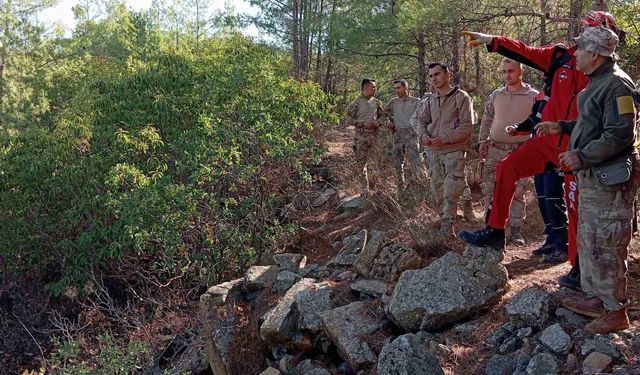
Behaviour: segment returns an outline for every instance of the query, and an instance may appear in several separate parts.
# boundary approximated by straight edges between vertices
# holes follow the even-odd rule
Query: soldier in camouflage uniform
[[[426,147],[426,155],[430,177],[432,191],[440,216],[439,238],[453,237],[453,224],[457,214],[457,203],[467,186],[465,176],[465,165],[466,151],[471,139],[473,116],[473,107],[471,97],[459,88],[451,86],[451,74],[446,65],[438,63],[429,64],[429,75],[431,83],[436,90],[415,115],[416,130],[422,145]]]
[[[502,61],[501,73],[505,82],[505,86],[492,92],[486,103],[479,131],[480,155],[485,161],[483,177],[484,181],[484,197],[485,211],[490,208],[496,182],[496,168],[499,162],[510,153],[530,138],[530,134],[522,135],[510,135],[506,132],[506,128],[511,125],[523,121],[530,113],[538,92],[529,85],[522,82],[524,72],[521,64],[505,57]],[[510,207],[509,221],[510,231],[510,241],[519,246],[525,245],[525,241],[521,233],[522,225],[526,216],[526,204],[524,195],[527,182],[527,178],[518,180],[513,200]]]
[[[347,107],[347,112],[346,125],[355,127],[354,143],[353,147],[357,165],[360,170],[361,167],[362,173],[359,177],[362,188],[362,194],[366,197],[369,193],[370,189],[374,187],[376,181],[380,176],[379,170],[385,156],[385,152],[381,141],[380,126],[388,126],[387,116],[384,112],[382,102],[374,97],[376,90],[376,84],[375,80],[364,78],[361,83],[361,95]]]
[[[409,95],[409,88],[405,79],[393,81],[396,97],[392,98],[385,107],[385,112],[392,117],[393,143],[392,154],[396,170],[396,180],[399,193],[406,187],[406,183],[404,170],[405,156],[411,161],[411,179],[414,183],[419,180],[423,175],[422,165],[419,152],[417,135],[411,126],[410,120],[416,109],[419,99]]]
[[[560,162],[574,170],[580,192],[579,201],[578,246],[582,288],[587,297],[568,299],[562,302],[571,311],[598,318],[585,326],[586,331],[603,334],[629,328],[627,310],[627,250],[632,232],[633,200],[636,188],[632,174],[632,159],[635,153],[637,111],[632,96],[635,86],[626,73],[621,70],[615,62],[615,48],[618,42],[617,34],[602,26],[587,28],[576,40],[576,67],[590,78],[589,86],[578,96],[578,121],[542,122],[536,127],[539,133],[557,134],[561,132],[572,134],[568,150],[560,155]]]

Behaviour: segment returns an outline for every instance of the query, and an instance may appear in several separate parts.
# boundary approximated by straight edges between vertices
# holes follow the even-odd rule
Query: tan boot
[[[621,310],[607,312],[603,315],[594,320],[586,325],[585,328],[588,332],[596,334],[605,334],[627,329],[630,327],[630,323],[626,308],[619,309]]]
[[[517,226],[510,226],[510,236],[509,241],[515,245],[518,246],[523,246],[527,243],[521,233],[521,227]]]
[[[467,200],[463,201],[463,214],[464,220],[470,223],[472,223],[476,221],[476,217],[474,212],[473,210],[472,203],[470,200]]]
[[[597,318],[605,314],[605,310],[601,299],[597,297],[583,298],[585,297],[576,297],[572,298],[568,298],[561,301],[562,306],[570,310],[579,314],[591,317]]]

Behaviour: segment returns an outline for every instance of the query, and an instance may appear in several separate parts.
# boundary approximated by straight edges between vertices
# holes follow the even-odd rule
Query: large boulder
[[[284,253],[282,254],[276,254],[273,256],[276,264],[281,269],[285,270],[296,271],[306,266],[307,258],[305,255],[293,253]]]
[[[275,281],[272,286],[272,292],[280,294],[285,293],[287,290],[302,278],[301,276],[291,271],[285,270],[279,272],[277,276]]]
[[[389,322],[385,317],[384,312],[373,302],[361,301],[356,302],[327,311],[320,314],[324,330],[331,340],[337,347],[341,356],[352,368],[357,369],[372,367],[377,362],[377,358],[369,346],[364,339],[368,335],[381,331],[387,327]]]
[[[239,318],[234,314],[219,314],[213,315],[213,311],[206,311],[203,327],[203,339],[209,364],[214,374],[219,375],[231,375],[229,355],[230,357],[231,346],[236,334],[236,328],[239,323]]]
[[[296,295],[295,299],[297,309],[299,313],[298,329],[311,331],[312,332],[317,332],[321,330],[322,325],[320,317],[321,313],[336,307],[335,300],[335,291],[329,284],[323,283],[318,285],[313,289],[305,290]]]
[[[280,300],[278,304],[265,314],[263,323],[260,328],[260,334],[263,340],[271,344],[284,345],[289,344],[296,334],[298,319],[299,315],[294,305],[296,296],[303,291],[314,287],[314,279],[304,278],[291,287]]]
[[[424,344],[415,334],[405,334],[397,338],[383,347],[379,357],[377,370],[379,375],[434,375],[445,374],[437,358]]]
[[[474,314],[498,302],[507,289],[508,272],[500,263],[500,256],[495,252],[469,246],[463,254],[451,252],[438,259],[424,269],[406,271],[402,274],[388,303],[388,315],[395,324],[407,331],[434,330]]]
[[[513,298],[507,303],[506,308],[507,313],[513,321],[534,327],[541,328],[545,326],[556,306],[552,297],[548,292],[535,287],[531,287],[522,290],[515,294]]]
[[[200,298],[201,305],[208,310],[212,310],[219,306],[224,305],[228,302],[239,300],[241,295],[241,291],[244,279],[238,279],[226,282],[225,282],[209,288]]]
[[[384,280],[393,281],[397,280],[401,273],[405,270],[419,268],[422,262],[421,258],[417,252],[403,244],[393,244],[382,231],[374,230],[370,233],[362,252],[358,254],[354,264],[354,267],[359,274],[365,277]]]
[[[243,289],[244,292],[253,292],[271,287],[275,281],[280,270],[278,266],[273,265],[271,266],[254,266],[250,267],[245,271]]]

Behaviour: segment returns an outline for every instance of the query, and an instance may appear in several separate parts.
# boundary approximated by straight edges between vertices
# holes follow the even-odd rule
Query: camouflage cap
[[[617,35],[611,30],[602,26],[590,27],[584,30],[578,37],[574,38],[578,48],[600,54],[600,55],[615,58],[616,56],[615,52],[619,39]]]

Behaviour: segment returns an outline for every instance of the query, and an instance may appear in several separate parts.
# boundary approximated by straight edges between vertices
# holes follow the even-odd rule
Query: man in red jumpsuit
[[[540,115],[542,121],[572,120],[577,118],[576,96],[588,84],[588,77],[575,69],[574,46],[569,48],[561,44],[539,47],[531,47],[520,41],[501,36],[495,36],[473,32],[464,32],[470,46],[487,45],[488,52],[495,52],[543,72],[548,76],[548,100],[543,106]],[[569,139],[566,135],[557,134],[534,137],[506,157],[498,164],[496,172],[496,185],[490,210],[487,216],[487,228],[475,232],[461,231],[457,237],[472,245],[493,247],[503,251],[505,242],[504,230],[517,181],[521,178],[543,173],[549,161],[557,167],[560,166],[558,154],[567,150]],[[569,258],[572,268],[568,275],[561,277],[561,285],[578,288],[580,279],[577,258],[577,212],[578,192],[574,176],[567,169],[564,173],[565,183],[565,198],[569,215]],[[617,28],[615,20],[610,13],[599,11],[591,11],[583,18],[582,23],[584,27],[603,26],[610,28],[622,39],[624,32]]]

